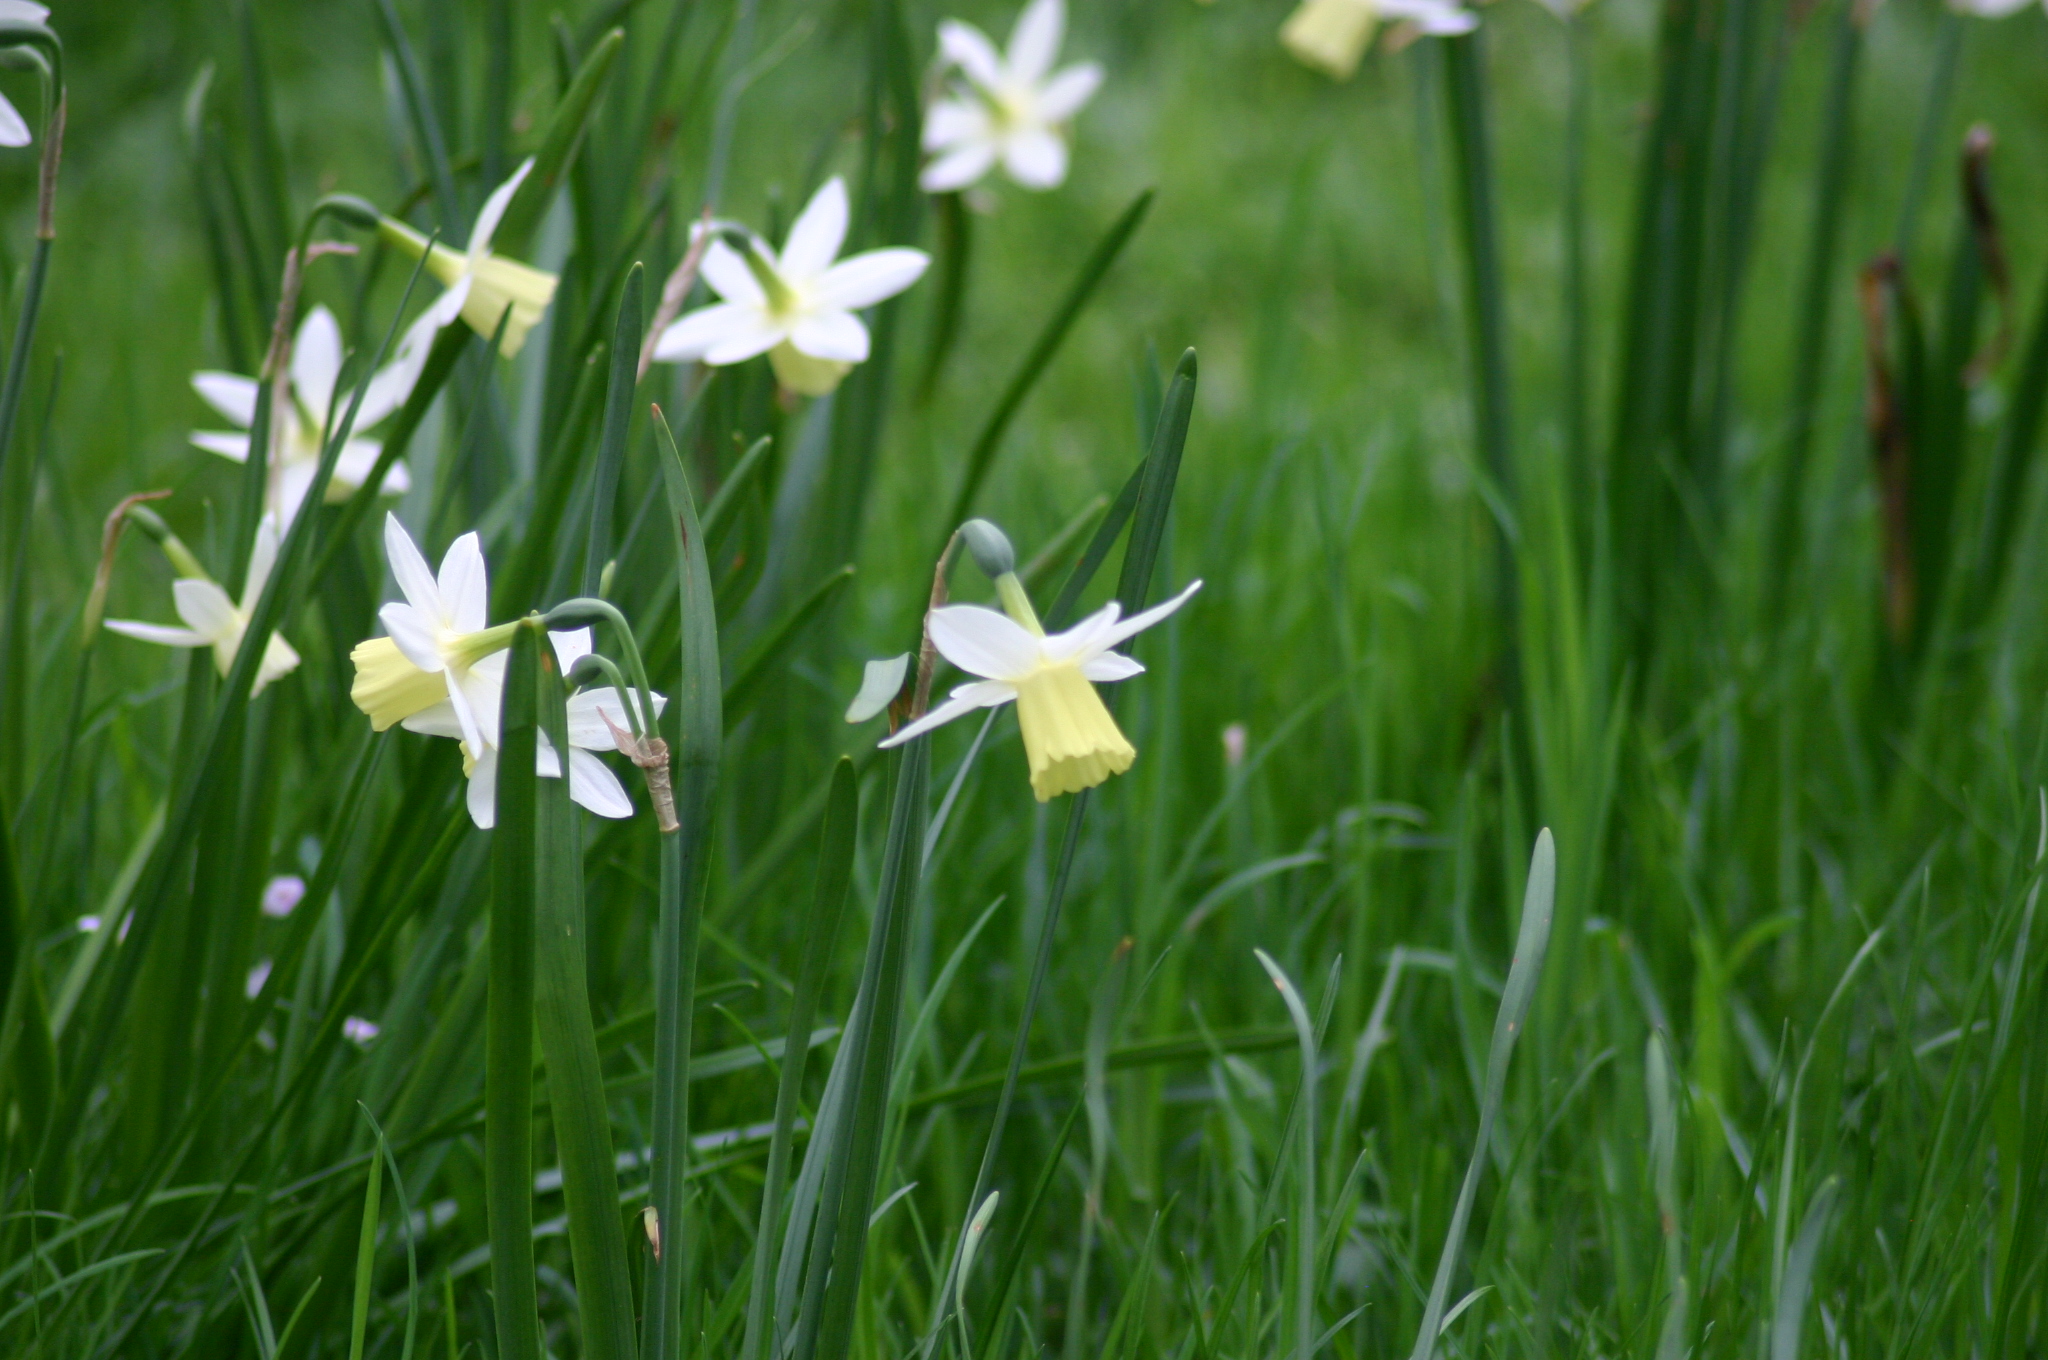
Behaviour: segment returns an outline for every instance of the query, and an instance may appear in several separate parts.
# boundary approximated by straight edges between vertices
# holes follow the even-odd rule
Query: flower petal
[[[0,147],[21,147],[32,143],[32,130],[11,102],[0,96]]]
[[[103,625],[111,631],[140,640],[162,645],[181,648],[197,648],[211,645],[211,639],[191,630],[157,625],[139,621],[108,619]]]
[[[1383,20],[1407,19],[1417,24],[1424,34],[1434,36],[1453,36],[1473,31],[1480,21],[1475,13],[1447,0],[1383,0],[1379,5],[1379,14]]]
[[[273,512],[288,521],[295,519],[317,472],[317,463],[302,461],[292,461],[273,469],[269,500]],[[331,494],[335,489],[335,481],[331,479],[329,489]]]
[[[1102,652],[1081,664],[1080,669],[1084,677],[1092,682],[1101,683],[1119,681],[1143,673],[1146,668],[1134,659],[1115,652]]]
[[[476,757],[469,772],[466,799],[467,807],[475,826],[481,829],[491,829],[495,823],[495,791],[498,757],[497,750],[491,749]]]
[[[493,190],[480,209],[468,243],[468,252],[473,255],[487,252],[494,234],[514,195],[535,164],[535,158],[529,157],[518,168],[510,178]]]
[[[456,538],[444,555],[436,582],[443,607],[443,625],[459,633],[480,632],[486,625],[488,602],[487,570],[478,535],[473,531]]]
[[[664,331],[656,344],[655,357],[664,362],[694,361],[733,363],[768,350],[781,340],[781,328],[774,325],[760,307],[724,302],[689,313]],[[741,359],[708,357],[715,352],[722,355],[739,351]]]
[[[1090,62],[1068,67],[1054,75],[1038,93],[1036,113],[1045,124],[1056,124],[1067,121],[1084,106],[1100,86],[1104,72],[1100,65]]]
[[[933,152],[949,149],[964,143],[990,140],[993,131],[986,105],[978,99],[964,98],[941,98],[934,103],[926,114],[922,136],[922,149]]]
[[[975,682],[955,688],[946,702],[878,744],[878,749],[893,748],[977,709],[999,706],[1014,699],[1017,692],[1014,686],[1004,682],[991,680]]]
[[[253,379],[223,372],[203,371],[193,374],[192,386],[200,397],[227,419],[246,429],[253,425],[258,383]]]
[[[854,724],[862,723],[882,712],[901,692],[911,659],[909,652],[891,658],[870,660],[865,663],[861,687],[845,712],[845,721]]]
[[[725,301],[759,307],[767,305],[765,292],[742,256],[723,241],[715,239],[706,250],[700,265],[700,271],[707,284]]]
[[[1063,0],[1033,0],[1019,16],[1011,32],[1005,54],[1008,74],[1019,83],[1038,84],[1051,70],[1064,36],[1065,10]]]
[[[1055,133],[1041,129],[1024,131],[1008,139],[1004,148],[1003,159],[1006,172],[1020,186],[1035,190],[1047,190],[1057,186],[1067,177],[1068,153],[1064,141]]]
[[[787,338],[787,327],[762,312],[749,309],[741,311],[734,323],[729,325],[723,338],[704,352],[703,360],[707,365],[720,366],[739,363],[770,350]]]
[[[861,322],[848,311],[827,311],[800,317],[791,328],[790,341],[799,351],[814,358],[846,363],[864,362],[869,353],[869,335]]]
[[[382,451],[381,443],[373,440],[350,439],[338,457],[327,491],[326,498],[331,504],[345,501],[371,474]],[[405,488],[389,486],[403,464],[396,464],[387,475],[386,491],[394,495]]]
[[[630,798],[612,771],[592,753],[580,749],[571,749],[568,762],[570,794],[573,801],[597,815],[614,819],[631,818],[634,809]]]
[[[475,759],[480,760],[485,752],[495,749],[496,743],[486,738],[462,682],[464,677],[451,667],[442,671],[450,702],[462,729],[464,749]]]
[[[413,608],[429,618],[439,620],[444,614],[439,589],[432,572],[412,539],[395,513],[387,512],[384,537],[388,565],[399,588]]]
[[[968,78],[984,88],[992,90],[1002,82],[1002,62],[992,42],[981,29],[963,21],[947,20],[940,24],[938,31],[939,46],[943,58],[957,66]]]
[[[461,724],[452,704],[444,699],[430,707],[402,718],[399,723],[404,729],[423,735],[459,740],[464,739]]]
[[[220,432],[194,431],[189,436],[190,442],[197,447],[221,455],[239,463],[246,463],[248,455],[249,435]]]
[[[1041,640],[1004,614],[981,606],[951,605],[932,611],[928,617],[928,631],[939,652],[960,669],[987,679],[1014,680],[1029,674],[1040,665],[1042,657]]]
[[[820,310],[859,310],[904,291],[920,278],[929,265],[930,257],[923,251],[907,248],[890,248],[861,253],[835,265],[819,279],[812,295],[813,307]]]
[[[591,750],[615,750],[616,742],[605,720],[606,716],[622,730],[631,731],[624,700],[613,686],[606,686],[580,692],[569,699],[567,707],[567,733],[571,746]],[[651,695],[656,717],[665,709],[666,698],[658,693]]]
[[[1182,593],[1172,599],[1121,622],[1103,632],[1095,643],[1093,651],[1098,654],[1115,646],[1122,641],[1158,623],[1182,607],[1201,587],[1203,582],[1198,579],[1190,584]],[[1084,656],[1080,659],[1085,663],[1092,656]]]
[[[294,395],[316,426],[325,426],[343,361],[343,343],[339,325],[331,311],[323,305],[314,307],[301,324],[295,339],[290,363],[291,383]]]
[[[554,631],[549,634],[549,639],[555,653],[562,674],[566,676],[579,660],[594,650],[592,630],[588,627]]]
[[[445,669],[446,664],[438,649],[438,629],[422,612],[408,604],[391,601],[379,609],[379,618],[393,642],[406,659],[425,672],[438,673]]]
[[[1048,636],[1042,643],[1042,650],[1047,662],[1059,662],[1105,650],[1110,644],[1096,645],[1099,636],[1114,627],[1121,614],[1121,604],[1112,601],[1065,631]]]
[[[179,617],[195,632],[213,641],[239,633],[241,626],[232,601],[224,589],[211,580],[183,578],[173,582],[174,603]]]
[[[847,193],[842,177],[834,176],[817,191],[793,224],[777,260],[780,273],[800,285],[824,274],[836,257],[846,234],[849,213]]]
[[[997,159],[997,148],[989,142],[978,141],[963,145],[934,161],[924,169],[920,176],[920,187],[928,193],[952,192],[971,186],[985,176]]]
[[[273,569],[280,545],[278,521],[274,515],[266,513],[259,522],[245,576],[243,600],[245,610],[252,610]]]

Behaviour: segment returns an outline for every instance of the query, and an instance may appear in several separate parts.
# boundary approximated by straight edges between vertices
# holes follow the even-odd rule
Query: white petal
[[[438,673],[446,667],[438,648],[438,629],[411,605],[392,601],[379,609],[379,619],[394,643],[410,662],[430,673]]]
[[[1435,36],[1453,36],[1472,31],[1479,23],[1477,15],[1448,0],[1385,0],[1378,6],[1381,17],[1388,21],[1405,19],[1415,22],[1425,34]]]
[[[245,609],[252,609],[267,582],[275,563],[280,544],[280,534],[276,516],[266,513],[259,522],[246,573],[243,595]]]
[[[574,629],[554,631],[548,635],[562,672],[565,677],[579,660],[594,650],[592,630],[588,627]]]
[[[905,653],[892,658],[870,660],[865,663],[862,685],[845,713],[845,721],[854,724],[861,723],[881,713],[900,692],[911,661],[911,654]]]
[[[444,611],[443,624],[460,634],[481,631],[486,625],[488,602],[487,571],[478,535],[473,531],[456,538],[445,554],[436,580]]]
[[[827,311],[800,317],[791,328],[790,341],[799,351],[814,358],[846,363],[864,362],[869,355],[869,336],[863,324],[848,311]]]
[[[848,199],[843,179],[835,175],[817,191],[792,226],[778,259],[779,268],[785,278],[802,283],[818,278],[832,265],[846,234],[849,214]]]
[[[458,707],[458,719],[461,715],[461,707],[466,706],[484,743],[493,746],[499,745],[502,733],[503,663],[492,666],[481,663],[458,672],[451,668],[452,688],[460,690],[463,705]]]
[[[317,472],[317,462],[291,461],[274,470],[270,495],[273,512],[288,520],[295,520]],[[330,493],[334,488],[334,481],[330,480]]]
[[[762,312],[747,310],[741,312],[736,325],[728,326],[723,338],[704,352],[703,360],[707,365],[720,366],[739,363],[768,351],[787,338],[788,328]]]
[[[197,447],[221,455],[239,463],[247,463],[250,436],[236,433],[195,431],[189,437],[191,443]]]
[[[339,326],[333,314],[324,305],[315,307],[303,320],[294,342],[290,368],[293,391],[316,425],[326,425],[343,360],[343,344]]]
[[[280,635],[273,633],[267,643],[254,685],[254,690],[259,691],[266,685],[296,669],[302,660],[294,648]]]
[[[1058,124],[1068,120],[1084,106],[1100,86],[1103,78],[1103,69],[1097,63],[1082,63],[1064,69],[1052,77],[1038,94],[1036,112],[1039,118],[1049,124]]]
[[[352,439],[345,444],[337,460],[329,485],[326,500],[337,503],[343,501],[371,475],[382,452],[382,444],[376,440]],[[401,474],[402,463],[395,463],[387,475],[383,493],[397,494],[405,490],[410,481]],[[392,485],[403,480],[406,485]]]
[[[1105,631],[1097,641],[1095,650],[1106,650],[1161,621],[1182,607],[1202,586],[1202,581],[1196,579],[1178,596],[1128,619]]]
[[[481,829],[491,829],[495,823],[495,793],[498,753],[494,749],[486,751],[474,760],[469,776],[466,803],[474,824]]]
[[[1058,186],[1067,175],[1068,155],[1065,143],[1057,134],[1044,130],[1028,130],[1011,137],[1005,144],[1003,158],[1005,168],[1010,177],[1023,188],[1045,190]]]
[[[964,21],[948,20],[940,24],[938,34],[940,49],[945,59],[957,66],[975,83],[991,90],[1002,82],[1002,65],[993,43],[980,29]]]
[[[451,739],[459,741],[463,739],[461,723],[452,704],[444,700],[425,709],[401,719],[399,724],[407,730],[424,735]]]
[[[192,385],[197,394],[225,418],[246,429],[253,425],[258,383],[253,379],[223,372],[203,371],[193,374]]]
[[[387,512],[384,537],[388,565],[398,586],[410,604],[428,618],[439,621],[444,614],[438,586],[428,565],[395,513]]]
[[[999,681],[981,681],[957,687],[944,704],[877,744],[880,750],[900,745],[924,733],[978,709],[998,706],[1015,698],[1017,692],[1013,686]]]
[[[431,328],[436,331],[460,320],[474,282],[474,275],[465,272],[435,300],[422,315],[421,322],[425,323],[431,317]]]
[[[1042,657],[1040,639],[999,611],[972,605],[952,605],[931,612],[927,619],[930,636],[938,651],[960,669],[987,679],[1016,680],[1037,669]]]
[[[569,755],[569,779],[571,800],[597,815],[614,819],[630,818],[633,813],[633,805],[625,790],[611,770],[595,756],[584,750],[572,749]]]
[[[997,148],[989,142],[977,141],[961,146],[928,165],[920,175],[920,187],[928,193],[950,192],[965,188],[979,181],[997,161]]]
[[[1106,650],[1113,644],[1098,641],[1101,636],[1114,627],[1121,615],[1121,604],[1112,601],[1068,630],[1047,637],[1042,644],[1043,653],[1049,662],[1057,662]]]
[[[176,628],[128,620],[110,619],[105,621],[105,627],[111,631],[140,640],[162,645],[181,648],[197,648],[211,645],[212,639],[187,629]]]
[[[986,106],[979,99],[943,98],[934,103],[926,114],[922,136],[922,149],[932,152],[944,150],[972,141],[986,141],[992,136],[992,130]]]
[[[194,632],[216,641],[239,632],[241,626],[232,602],[224,589],[211,580],[181,578],[173,583],[174,602],[178,615]]]
[[[373,427],[404,404],[416,383],[427,353],[425,346],[408,345],[412,331],[420,326],[417,319],[401,343],[396,357],[372,377],[357,413],[354,428],[360,432]]]
[[[614,750],[617,745],[605,720],[605,715],[622,730],[631,731],[624,701],[615,688],[605,686],[580,692],[569,699],[567,731],[571,746],[591,750]],[[651,696],[656,717],[665,709],[666,697],[657,693]]]
[[[464,747],[473,758],[481,759],[484,753],[495,748],[496,742],[487,740],[462,685],[463,677],[451,668],[444,671],[449,699],[462,730]]]
[[[558,779],[561,775],[561,764],[548,735],[544,730],[537,733],[536,772],[541,777]]]
[[[32,143],[32,130],[11,102],[0,96],[0,147],[23,147]]]
[[[725,301],[757,307],[766,307],[766,295],[759,281],[741,254],[721,240],[714,240],[705,252],[700,265],[700,272],[708,285]]]
[[[475,255],[487,251],[497,228],[519,186],[534,167],[535,159],[529,156],[510,178],[493,191],[482,206],[472,230],[468,246],[469,253]]]
[[[820,278],[812,295],[813,307],[820,309],[857,310],[902,292],[919,279],[929,265],[929,257],[925,252],[908,248],[891,248],[861,253],[835,265]]]
[[[1032,0],[1018,18],[1011,32],[1005,54],[1009,75],[1018,82],[1036,84],[1051,70],[1061,45],[1065,21],[1064,0]]]
[[[773,325],[762,309],[753,305],[727,303],[710,306],[688,314],[667,328],[656,343],[655,357],[665,362],[704,360],[714,351],[724,353],[745,341],[761,340],[759,346],[743,354],[742,359],[763,352],[781,340],[780,328]],[[724,359],[717,362],[731,363],[739,360]]]
[[[1082,664],[1080,668],[1084,676],[1092,682],[1103,683],[1119,681],[1143,673],[1146,668],[1136,660],[1118,653],[1105,652],[1098,654]]]

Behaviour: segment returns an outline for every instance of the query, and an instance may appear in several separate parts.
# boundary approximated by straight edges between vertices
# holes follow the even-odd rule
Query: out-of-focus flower
[[[245,996],[252,1000],[258,996],[271,975],[273,964],[271,960],[266,958],[258,961],[251,967],[245,979]]]
[[[2004,18],[2028,6],[2033,0],[1949,0],[1951,7],[1962,14],[1989,19]],[[2044,7],[2048,7],[2048,0],[2044,0]]]
[[[359,1045],[367,1045],[379,1035],[380,1028],[376,1023],[361,1017],[349,1016],[344,1019],[341,1032],[345,1038]]]
[[[665,362],[698,361],[711,366],[732,365],[767,352],[781,386],[803,395],[820,396],[832,392],[853,366],[869,357],[869,334],[854,312],[904,291],[922,275],[930,260],[924,252],[907,248],[878,249],[834,262],[848,226],[848,201],[843,181],[835,176],[814,195],[792,226],[779,255],[754,237],[745,237],[741,251],[716,238],[703,255],[702,276],[724,301],[689,313],[668,327],[655,343],[654,358]]]
[[[32,132],[26,121],[12,103],[0,94],[0,147],[23,147],[32,143]],[[0,22],[46,24],[49,16],[48,7],[25,0],[0,0]]]
[[[529,157],[507,181],[496,188],[485,201],[476,218],[466,250],[462,252],[434,243],[403,222],[385,216],[380,222],[380,234],[416,259],[425,253],[427,270],[447,288],[424,315],[432,317],[431,329],[437,330],[460,318],[486,339],[495,334],[508,306],[511,310],[500,346],[501,355],[513,357],[521,350],[530,331],[543,317],[559,282],[557,275],[491,253],[492,239],[516,191],[535,164]]]
[[[317,470],[330,420],[345,412],[347,393],[339,411],[334,403],[343,360],[342,333],[331,311],[318,305],[302,321],[293,346],[288,385],[274,402],[267,504],[282,524],[289,524],[296,515]],[[405,402],[418,375],[418,355],[403,352],[398,360],[371,377],[353,427],[365,431],[395,411]],[[256,379],[222,372],[204,371],[193,374],[192,387],[212,408],[246,432],[253,424],[259,385]],[[330,504],[345,501],[370,476],[381,453],[381,443],[352,434],[338,458],[324,497]],[[190,436],[192,444],[240,463],[249,458],[250,434],[197,430]],[[409,472],[401,460],[388,469],[380,491],[397,496],[410,488]]]
[[[878,745],[896,746],[972,711],[1015,701],[1034,793],[1039,801],[1091,787],[1129,769],[1137,755],[1092,686],[1141,674],[1143,665],[1110,649],[1175,612],[1202,586],[1198,580],[1173,599],[1120,622],[1120,605],[1114,602],[1065,632],[1047,637],[1015,573],[1005,573],[996,580],[1004,611],[969,605],[947,605],[928,614],[927,625],[932,643],[954,665],[980,679],[954,689],[946,702]]]
[[[303,898],[307,889],[303,879],[295,875],[283,875],[272,878],[266,885],[261,898],[260,909],[264,916],[274,919],[283,919],[289,916]]]
[[[78,917],[75,924],[77,930],[81,933],[88,934],[98,932],[103,920],[97,915],[90,914]]]
[[[104,623],[109,630],[144,641],[179,648],[212,647],[218,672],[224,677],[230,672],[254,607],[273,568],[279,545],[277,518],[267,513],[260,523],[249,561],[242,602],[238,605],[220,585],[204,575],[185,575],[173,583],[174,608],[187,627],[175,628],[138,621],[110,619]],[[301,658],[283,637],[272,632],[256,677],[255,692],[296,668]]]
[[[1099,88],[1103,75],[1100,65],[1087,61],[1053,72],[1065,25],[1064,0],[1032,0],[1015,22],[1006,51],[1000,54],[979,27],[951,19],[939,25],[940,52],[945,63],[962,74],[949,95],[934,102],[924,125],[923,149],[934,157],[921,174],[920,184],[928,192],[950,192],[972,186],[999,162],[1011,180],[1028,189],[1043,190],[1058,186],[1066,178],[1069,156],[1064,127]]]
[[[1424,36],[1454,36],[1472,31],[1479,24],[1477,15],[1450,0],[1304,0],[1280,29],[1281,42],[1300,62],[1339,81],[1352,76],[1380,23],[1406,23]]]

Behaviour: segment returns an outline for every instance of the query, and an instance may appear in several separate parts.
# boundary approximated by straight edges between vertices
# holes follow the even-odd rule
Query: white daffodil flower
[[[508,306],[512,310],[499,349],[507,359],[518,354],[531,330],[544,315],[559,282],[557,275],[491,253],[492,238],[517,190],[535,164],[529,157],[505,183],[497,187],[484,202],[474,223],[466,251],[459,252],[434,242],[397,219],[383,217],[379,230],[386,239],[416,259],[426,253],[426,269],[447,288],[422,317],[432,317],[429,333],[461,319],[486,340],[495,334]]]
[[[27,122],[11,102],[0,94],[0,147],[16,148],[31,145],[32,132]],[[0,0],[0,21],[46,24],[49,16],[48,7],[25,0]]]
[[[653,357],[664,362],[698,361],[711,366],[732,365],[767,352],[781,386],[805,396],[821,396],[833,391],[853,366],[869,357],[869,334],[854,312],[904,291],[924,273],[930,258],[922,251],[906,248],[879,249],[834,262],[848,227],[848,199],[842,179],[834,176],[813,197],[793,224],[779,255],[750,239],[744,253],[715,238],[702,259],[702,276],[724,301],[683,316],[660,334]]]
[[[173,583],[174,608],[187,627],[174,628],[130,620],[108,619],[103,626],[116,633],[157,644],[186,649],[212,647],[217,670],[224,678],[230,671],[256,603],[275,564],[280,538],[276,519],[267,513],[260,522],[248,565],[242,602],[238,605],[218,583],[202,575],[185,575]],[[272,632],[253,686],[255,692],[298,667],[300,655],[280,636]]]
[[[892,658],[870,660],[865,663],[862,685],[844,714],[845,721],[852,725],[862,723],[886,710],[901,691],[912,659],[908,652]]]
[[[1423,36],[1454,36],[1472,31],[1478,24],[1478,16],[1451,0],[1304,0],[1280,29],[1281,42],[1300,62],[1339,81],[1352,76],[1380,23],[1408,23]]]
[[[2026,7],[2033,0],[1949,0],[1951,7],[1959,13],[1979,18],[1994,19],[2006,17]],[[2048,7],[2048,0],[2044,0],[2044,7]]]
[[[974,184],[999,162],[1011,180],[1028,189],[1048,190],[1065,181],[1069,159],[1064,127],[1093,95],[1104,78],[1101,66],[1087,61],[1053,72],[1065,25],[1064,0],[1032,0],[1014,23],[1006,52],[1000,54],[979,27],[953,19],[939,26],[940,56],[965,77],[948,97],[933,102],[925,122],[922,147],[934,157],[921,173],[920,186],[932,193],[960,190]]]
[[[1015,701],[1034,794],[1039,801],[1089,788],[1129,769],[1137,755],[1092,686],[1141,674],[1145,667],[1111,648],[1176,612],[1201,586],[1199,579],[1174,599],[1120,622],[1120,605],[1113,602],[1066,632],[1045,636],[1014,573],[996,580],[1006,612],[970,605],[949,605],[930,612],[926,625],[936,650],[961,670],[982,678],[954,689],[946,702],[879,744],[883,748],[899,745],[975,710]]]
[[[600,816],[619,820],[632,816],[633,803],[614,773],[592,752],[617,749],[607,718],[624,728],[628,714],[616,689],[607,686],[578,692],[568,700],[569,788],[571,800]],[[453,704],[445,700],[401,721],[406,730],[462,741],[467,787],[467,807],[475,825],[485,830],[494,826],[496,781],[499,761],[499,718],[503,680],[508,654],[501,651],[472,666],[471,686],[489,685],[487,739],[482,748],[471,748]],[[589,628],[549,634],[563,675],[592,650]],[[546,731],[538,733],[537,771],[542,777],[559,778],[562,774],[561,761]],[[652,695],[656,717],[665,706],[665,696]]]
[[[337,391],[345,351],[336,317],[324,306],[317,306],[302,321],[293,345],[288,387],[281,402],[275,399],[269,449],[271,468],[265,504],[283,525],[293,521],[316,473],[331,418],[339,419],[352,393]],[[416,381],[423,351],[402,348],[400,358],[371,378],[355,420],[355,430],[368,430],[402,406]],[[193,374],[192,384],[198,395],[224,417],[246,431],[253,425],[259,385],[256,379],[222,372],[203,371]],[[383,448],[378,441],[351,435],[339,456],[324,497],[330,504],[345,501],[371,474]],[[250,434],[197,430],[190,435],[192,444],[240,463],[247,463]],[[401,460],[389,468],[380,491],[396,496],[410,489],[409,473]]]

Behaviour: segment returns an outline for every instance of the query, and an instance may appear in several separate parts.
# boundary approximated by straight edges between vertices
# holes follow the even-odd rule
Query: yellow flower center
[[[449,697],[445,678],[425,671],[409,660],[389,637],[376,637],[358,644],[350,654],[357,671],[349,693],[353,702],[372,719],[373,730],[381,732]]]
[[[1129,770],[1137,753],[1122,733],[1093,686],[1073,662],[1042,666],[1018,682],[1016,705],[1034,793],[1039,801],[1093,787],[1111,776]]]

